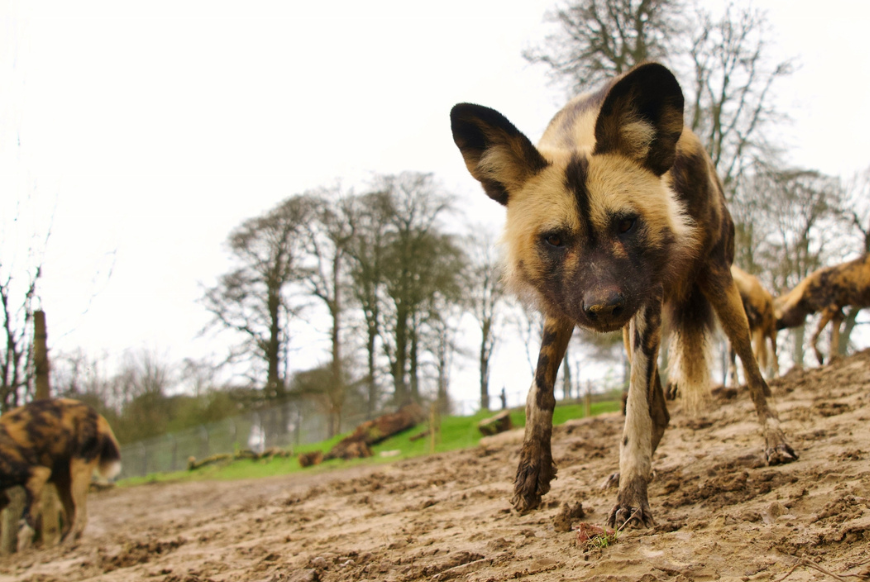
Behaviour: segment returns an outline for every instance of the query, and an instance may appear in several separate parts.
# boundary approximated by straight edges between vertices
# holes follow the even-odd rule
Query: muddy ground
[[[655,458],[650,500],[658,525],[653,529],[622,531],[615,542],[603,548],[577,542],[578,521],[601,525],[615,500],[615,490],[600,490],[599,485],[618,465],[618,439],[623,419],[618,414],[571,422],[554,430],[554,455],[560,471],[542,509],[518,516],[508,504],[521,434],[505,433],[474,449],[390,464],[243,482],[207,482],[148,485],[90,495],[90,523],[78,547],[32,550],[0,561],[0,580],[75,581],[79,580],[181,582],[240,580],[258,581],[573,580],[641,581],[672,580],[835,580],[870,579],[870,350],[829,366],[790,374],[772,383],[775,404],[800,461],[784,466],[766,467],[761,458],[761,442],[748,396],[718,397],[718,408],[702,417],[690,418],[672,406],[672,421]],[[586,516],[569,524],[558,518],[563,507],[581,503]]]

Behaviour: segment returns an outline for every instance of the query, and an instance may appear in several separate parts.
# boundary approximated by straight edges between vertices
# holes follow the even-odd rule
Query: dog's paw
[[[789,463],[797,460],[799,456],[794,450],[786,441],[784,436],[779,429],[769,429],[765,436],[765,452],[764,450],[765,459],[768,465],[776,465]]]
[[[514,494],[510,502],[519,513],[524,513],[537,508],[540,504],[542,495],[546,494],[550,488],[550,481],[556,477],[556,468],[549,453],[533,454],[531,448],[523,447],[514,485]]]
[[[600,488],[603,489],[618,488],[619,484],[620,473],[618,471],[609,475],[604,479],[600,485]]]
[[[655,526],[655,522],[650,509],[648,505],[634,506],[618,504],[610,511],[608,518],[608,525],[613,528],[619,530],[630,528],[651,528]]]

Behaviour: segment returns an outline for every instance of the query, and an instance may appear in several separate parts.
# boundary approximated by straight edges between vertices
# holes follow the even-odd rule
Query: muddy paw
[[[556,468],[549,454],[542,459],[531,462],[527,461],[526,454],[522,454],[515,481],[514,494],[511,500],[512,504],[518,512],[523,513],[537,508],[540,504],[542,495],[546,494],[550,488],[550,481],[556,477]]]
[[[602,481],[600,488],[602,489],[617,488],[619,484],[620,473],[618,471],[611,474]]]
[[[768,465],[777,465],[792,462],[798,459],[798,455],[786,441],[784,436],[778,428],[772,428],[766,432],[765,439],[765,459]]]
[[[798,459],[798,454],[787,443],[783,442],[773,447],[766,448],[765,453],[765,459],[768,465],[778,465],[792,462]]]
[[[618,530],[630,528],[639,528],[643,527],[650,528],[655,526],[655,522],[652,516],[649,506],[643,507],[635,507],[618,504],[611,510],[608,519],[608,525]]]

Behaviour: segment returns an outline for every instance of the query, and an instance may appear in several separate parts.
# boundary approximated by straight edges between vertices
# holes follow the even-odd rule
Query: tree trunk
[[[280,290],[270,286],[268,293],[268,306],[270,321],[270,334],[266,351],[268,366],[266,388],[267,398],[280,399],[284,394],[283,386],[281,385],[279,369],[280,361],[280,350],[281,346],[280,337]]]
[[[482,339],[480,349],[480,406],[481,410],[490,410],[488,387],[489,377],[489,369],[488,344],[490,327],[488,322],[484,322],[481,328],[482,334]]]
[[[333,262],[333,291],[334,295],[331,310],[333,324],[331,332],[332,352],[332,379],[333,383],[332,390],[331,407],[335,420],[333,429],[337,432],[331,432],[330,437],[334,436],[341,428],[341,418],[345,395],[344,377],[342,368],[340,335],[341,317],[341,299],[339,289],[340,262],[338,254]]]
[[[408,329],[408,317],[404,310],[400,310],[397,314],[395,336],[395,357],[392,363],[391,370],[394,381],[394,400],[397,405],[401,406],[410,403],[406,378],[407,353],[408,343],[407,333]]]
[[[572,392],[571,383],[572,385],[571,369],[568,357],[568,351],[567,349],[563,360],[564,364],[563,369],[563,400],[567,401],[571,399]]]
[[[367,352],[367,360],[368,376],[367,380],[368,386],[367,411],[367,418],[372,418],[377,407],[378,395],[375,372],[375,353],[377,333],[377,328],[369,322],[367,329],[367,342],[366,346]]]
[[[411,402],[420,402],[419,381],[418,342],[419,338],[417,330],[419,325],[415,320],[413,328],[410,331],[410,346],[409,369],[410,391]]]

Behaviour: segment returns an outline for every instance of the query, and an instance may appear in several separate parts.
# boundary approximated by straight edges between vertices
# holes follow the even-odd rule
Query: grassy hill
[[[430,454],[430,442],[429,437],[411,441],[411,437],[428,428],[428,424],[421,424],[414,428],[394,436],[372,447],[375,456],[371,458],[346,461],[336,459],[324,462],[320,465],[303,469],[295,456],[258,461],[245,459],[208,466],[191,471],[182,471],[155,474],[122,480],[117,485],[124,487],[159,481],[202,480],[206,479],[229,480],[257,478],[281,475],[301,471],[316,472],[329,470],[334,467],[362,463],[385,463]],[[441,428],[435,449],[437,453],[475,446],[482,437],[476,426],[481,420],[495,414],[489,411],[484,411],[471,416],[451,416],[441,418]],[[571,419],[584,417],[584,406],[580,404],[557,405],[554,414],[554,424],[559,425]],[[294,454],[319,450],[325,453],[349,433],[345,433],[322,442],[301,446],[295,449]],[[592,403],[591,410],[593,415],[620,410],[619,400]],[[525,409],[511,409],[511,420],[515,427],[525,426]],[[391,456],[381,456],[385,451],[391,451]]]

